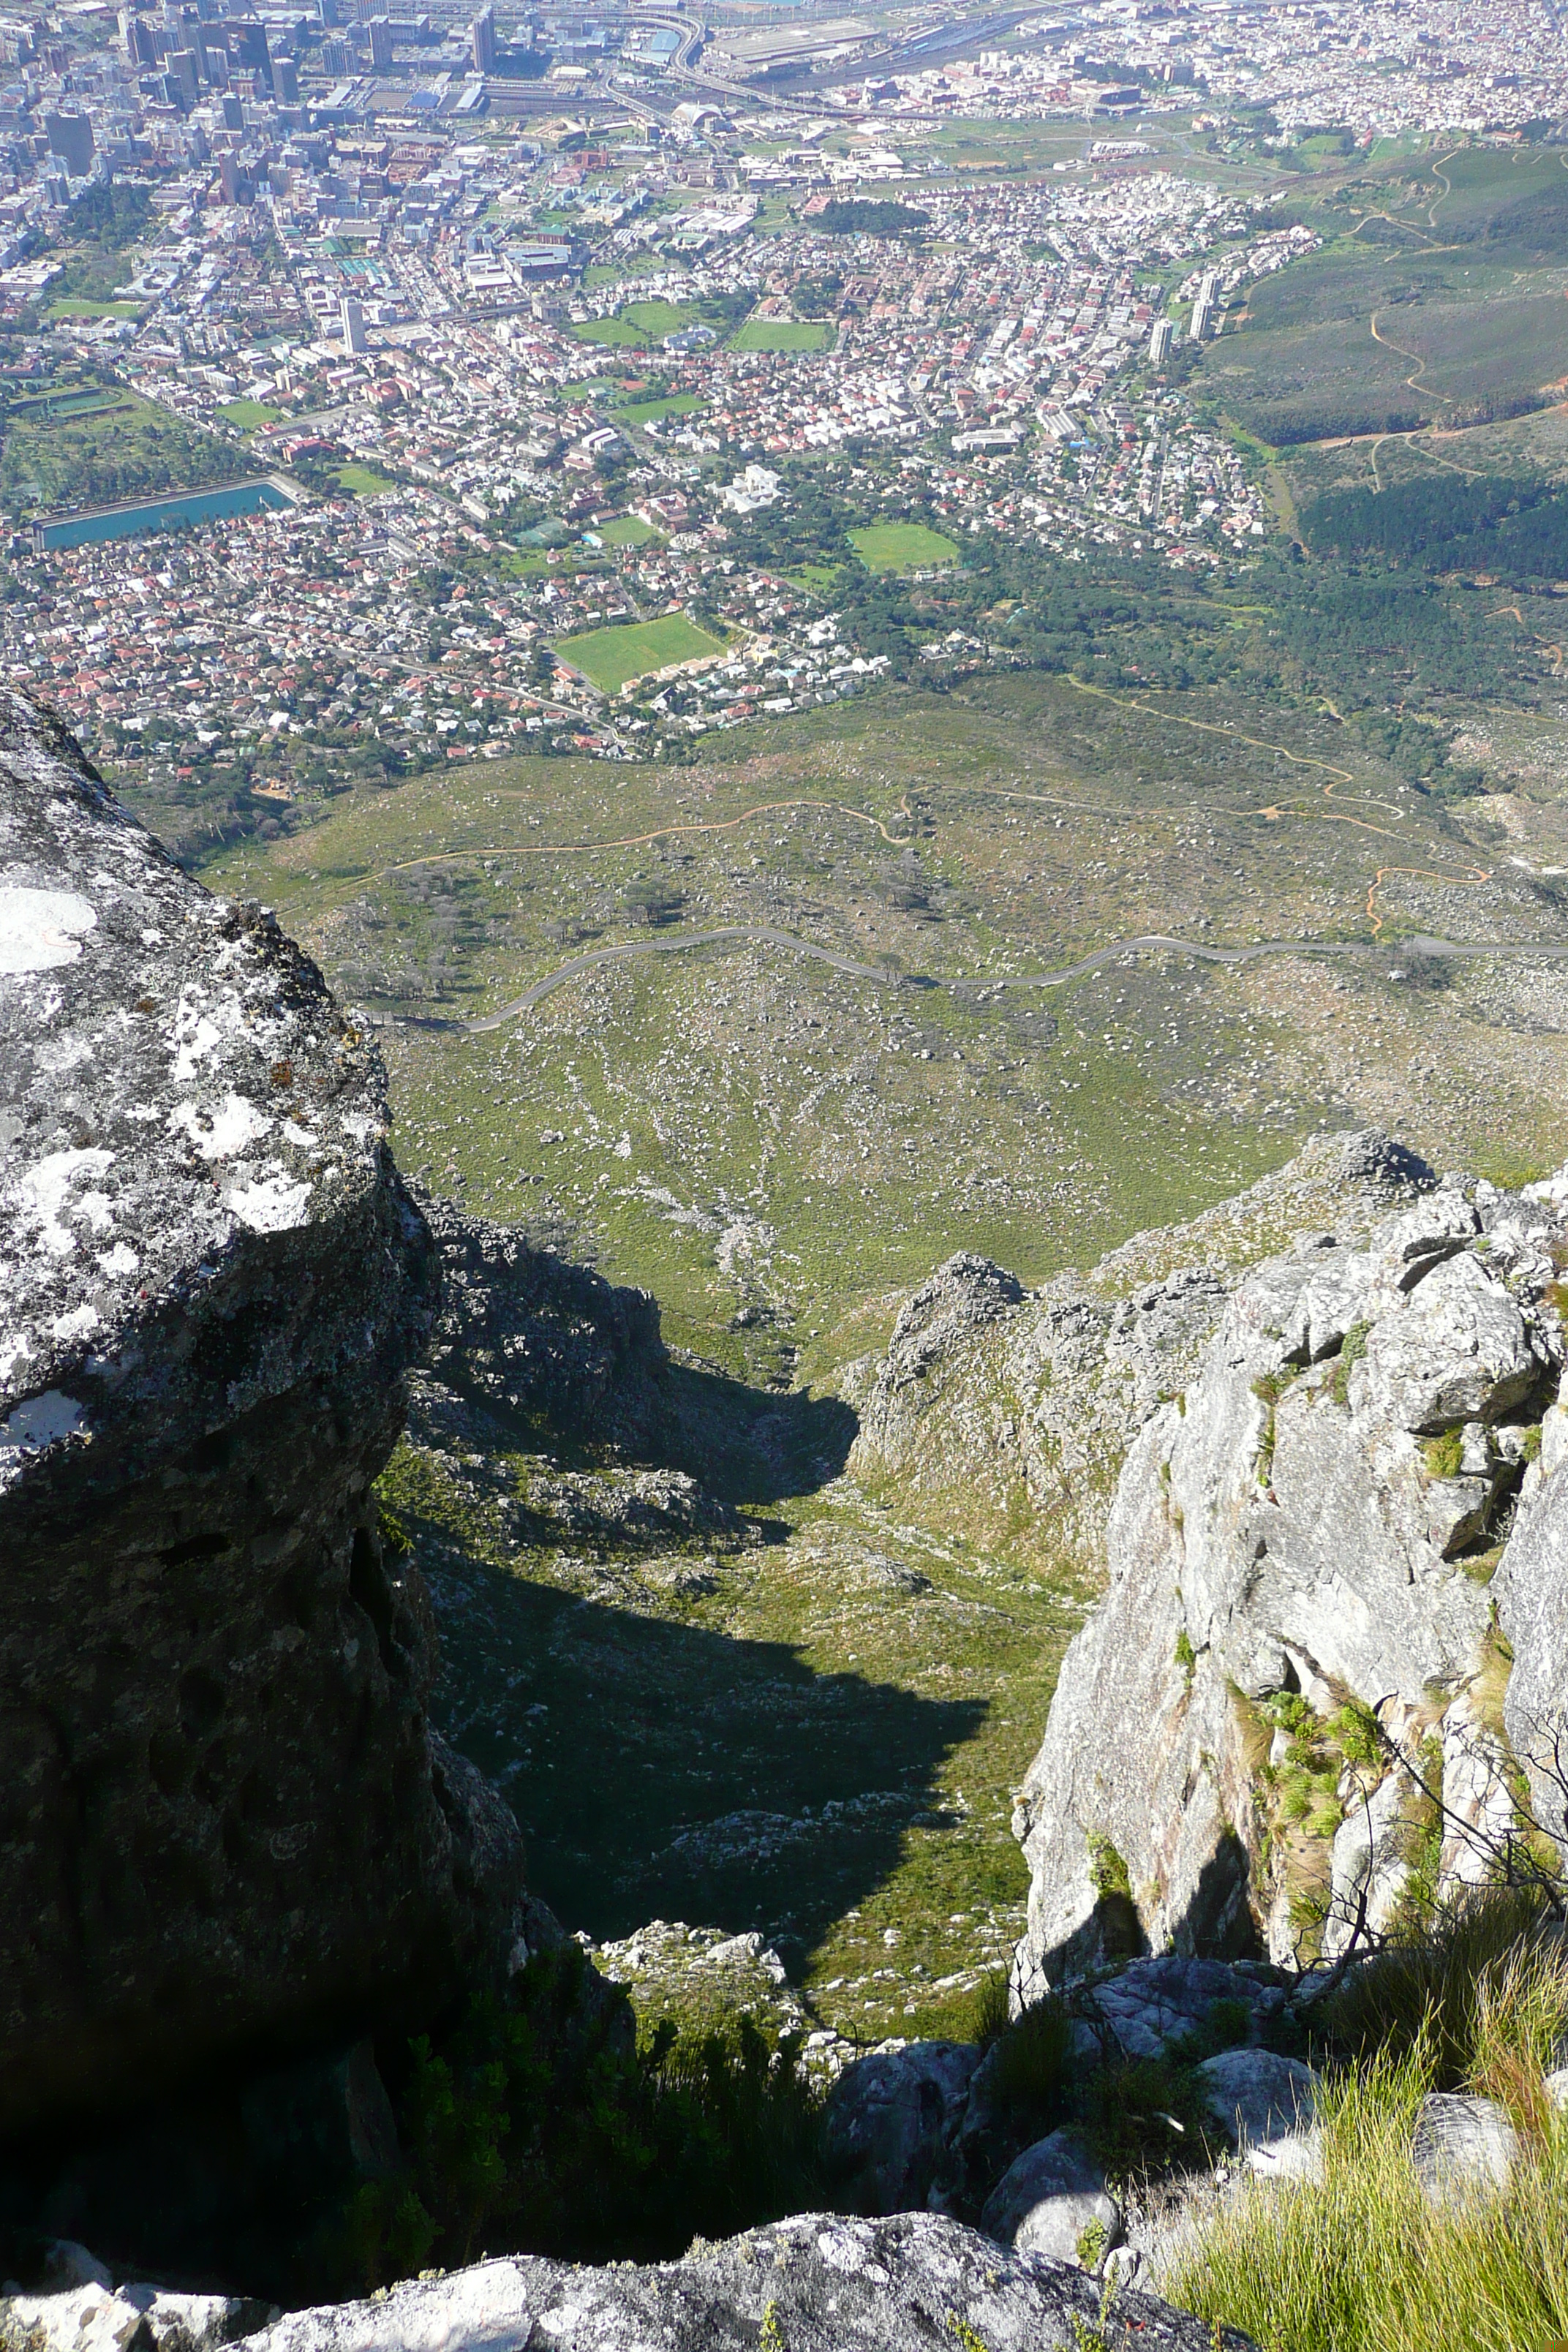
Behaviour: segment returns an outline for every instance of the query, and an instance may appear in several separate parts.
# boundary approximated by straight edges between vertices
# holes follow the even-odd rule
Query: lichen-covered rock
[[[93,2282],[69,2291],[0,2297],[0,2346],[4,2352],[216,2352],[267,2323],[272,2313],[253,2299],[175,2292],[148,2284],[130,2284],[114,2290],[108,2283]]]
[[[1215,2054],[1196,2069],[1206,2105],[1231,2146],[1250,2152],[1268,2151],[1279,2142],[1304,2131],[1311,2125],[1315,2105],[1316,2080],[1311,2069],[1300,2061],[1262,2049],[1237,2048]]]
[[[850,2221],[838,2214],[805,2214],[713,2246],[696,2245],[683,2262],[654,2267],[580,2268],[533,2257],[486,2263],[440,2279],[410,2283],[374,2301],[289,2314],[247,2343],[257,2352],[435,2352],[447,2346],[483,2345],[489,2352],[755,2352],[760,2342],[795,2352],[912,2352],[912,2347],[982,2343],[988,2352],[1075,2352],[1101,2319],[1102,2288],[1075,2269],[1037,2254],[1006,2252],[989,2238],[935,2214],[906,2213],[878,2221]],[[1115,2299],[1110,2327],[1154,2352],[1247,2352],[1247,2338],[1185,2316],[1150,2294],[1130,2292]]]
[[[1253,1969],[1235,1967],[1212,1959],[1169,1953],[1135,1960],[1085,1991],[1078,2006],[1099,2030],[1103,2048],[1130,2058],[1163,2058],[1212,2032],[1215,2010],[1226,2006],[1247,2032],[1262,2031],[1285,2007],[1288,1996],[1284,1985]]]
[[[1565,1359],[1552,1258],[1568,1229],[1568,1209],[1543,1187],[1521,1196],[1451,1181],[1365,1234],[1314,1234],[1254,1269],[1236,1289],[1191,1381],[1148,1419],[1128,1453],[1107,1526],[1110,1591],[1066,1654],[1044,1741],[1025,1782],[1015,1822],[1032,1866],[1030,1924],[1015,1972],[1020,2000],[1132,1945],[1226,1956],[1268,1946],[1277,1959],[1347,1939],[1363,1894],[1378,1925],[1396,1894],[1404,1813],[1422,1798],[1415,1776],[1435,1690],[1467,1710],[1488,1664],[1493,1529],[1504,1530],[1521,1485],[1530,1489],[1499,1573],[1500,1611],[1518,1653],[1509,1713],[1563,1723],[1568,1486],[1528,1465]],[[1326,1782],[1300,1779],[1310,1821],[1271,1811],[1269,1704],[1304,1698],[1325,1727],[1359,1705]],[[1477,1742],[1447,1738],[1454,1797],[1476,1811]]]
[[[433,1748],[425,1710],[434,1654],[430,1615],[412,1565],[383,1546],[371,1488],[403,1423],[403,1370],[426,1342],[439,1284],[433,1244],[390,1160],[379,1069],[309,962],[261,909],[224,904],[185,876],[116,803],[68,740],[17,697],[0,697],[0,2132],[66,2110],[167,2092],[242,2042],[280,2054],[301,2034],[394,2015],[484,1945],[503,1969],[521,1887],[516,1825],[468,1769]]]
[[[1412,2158],[1417,2179],[1429,2202],[1438,2208],[1462,2206],[1468,2200],[1505,2190],[1521,2151],[1518,2133],[1506,2110],[1496,2101],[1457,2094],[1429,2094],[1422,2102],[1413,2139]]]

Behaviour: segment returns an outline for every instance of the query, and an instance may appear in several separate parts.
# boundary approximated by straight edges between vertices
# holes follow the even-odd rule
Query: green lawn
[[[578,339],[609,344],[647,345],[690,323],[695,312],[660,299],[627,303],[615,317],[577,323],[572,331]]]
[[[720,650],[719,641],[678,612],[649,621],[599,629],[558,642],[553,650],[605,692],[615,692],[634,678],[668,666]]]
[[[630,402],[617,405],[616,415],[635,424],[646,424],[671,416],[690,414],[700,409],[703,404],[697,394],[682,394],[661,398]]]
[[[731,348],[744,352],[818,352],[830,348],[835,331],[826,322],[752,320],[746,322],[732,339]]]
[[[246,398],[237,398],[219,404],[217,413],[230,423],[247,432],[281,420],[284,413],[259,402]]]
[[[94,318],[111,317],[134,320],[140,316],[142,305],[136,301],[101,300],[66,297],[49,303],[47,315],[52,318]]]
[[[795,564],[783,576],[809,594],[824,594],[830,587],[837,575],[834,567],[810,564]]]
[[[352,461],[336,468],[336,478],[342,488],[355,495],[371,495],[396,488],[396,484],[371,467]]]
[[[902,572],[956,562],[959,552],[954,541],[919,523],[879,523],[849,533],[868,570]]]
[[[637,516],[626,516],[611,521],[604,527],[599,535],[608,546],[640,546],[658,538],[659,531]]]

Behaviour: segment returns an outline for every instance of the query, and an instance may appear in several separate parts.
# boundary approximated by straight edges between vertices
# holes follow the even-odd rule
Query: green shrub
[[[1220,2142],[1194,2064],[1176,2057],[1127,2059],[1103,2067],[1089,2078],[1084,2103],[1087,2136],[1110,2180],[1138,2189],[1161,2174],[1200,2167],[1212,2159],[1211,2139]]]
[[[1174,1658],[1190,1687],[1195,1672],[1196,1655],[1189,1634],[1184,1624],[1178,1630],[1174,1645]]]
[[[1038,2116],[1050,2116],[1061,2104],[1066,2091],[1072,2018],[1061,1998],[1052,1992],[1026,2009],[997,2042],[992,2079],[994,2095],[1005,2108]]]
[[[510,2005],[476,2001],[464,2023],[437,2047],[426,2036],[411,2044],[405,2072],[393,2085],[406,2170],[399,2179],[365,2185],[348,2206],[329,2260],[342,2286],[363,2291],[426,2266],[457,2267],[487,2252],[539,2252],[580,2261],[677,2256],[698,2232],[713,2238],[833,2200],[823,2146],[821,2095],[804,2079],[791,2042],[775,2054],[750,2019],[687,2044],[667,2024],[640,2054],[625,2048],[604,2004],[584,2000],[588,1964],[574,1948],[535,1958],[516,1984]]]
[[[1345,1760],[1365,1771],[1380,1769],[1384,1754],[1384,1738],[1373,1709],[1353,1699],[1336,1712],[1327,1727]]]

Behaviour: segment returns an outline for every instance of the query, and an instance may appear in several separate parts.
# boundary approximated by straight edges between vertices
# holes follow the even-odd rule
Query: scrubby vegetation
[[[410,2045],[394,2091],[406,2168],[399,2179],[363,2186],[335,2228],[329,2259],[343,2289],[358,2292],[420,2271],[519,2250],[583,2260],[666,2259],[681,2254],[695,2233],[719,2237],[787,2213],[833,2202],[818,2092],[804,2079],[792,2042],[774,2052],[749,2017],[689,2042],[663,2026],[639,2049],[631,2046],[626,2013],[595,1994],[589,1964],[571,1948],[532,1958],[507,2004],[483,2000],[439,2043],[423,2036]]]

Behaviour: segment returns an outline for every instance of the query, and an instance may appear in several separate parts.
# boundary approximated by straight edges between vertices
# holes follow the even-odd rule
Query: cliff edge
[[[121,809],[69,739],[20,697],[0,698],[0,2134],[178,2085],[226,2049],[270,2056],[346,2023],[396,2018],[460,1971],[490,1966],[522,1916],[520,1843],[510,1815],[427,1727],[435,1635],[417,1575],[383,1545],[371,1487],[403,1424],[405,1370],[425,1346],[440,1290],[436,1248],[391,1160],[378,1065],[333,1005],[319,972],[263,910],[214,898]]]

